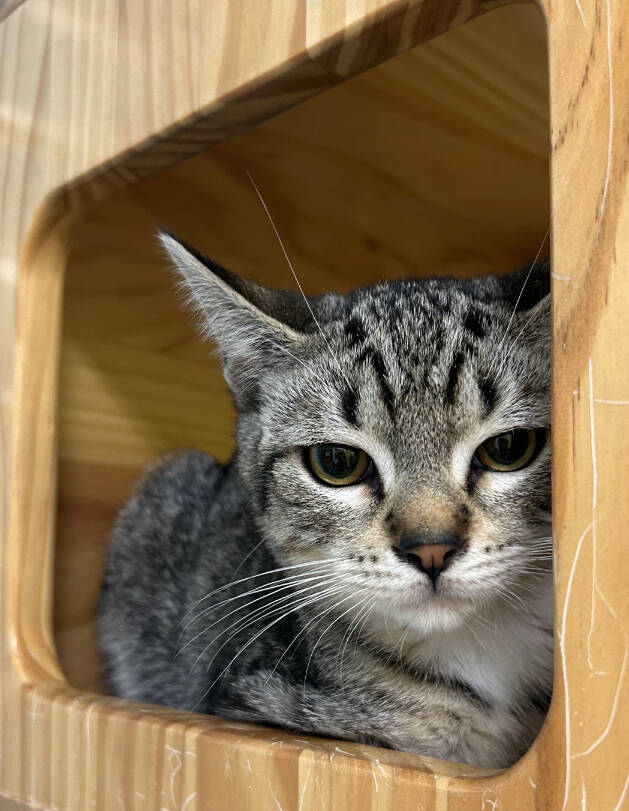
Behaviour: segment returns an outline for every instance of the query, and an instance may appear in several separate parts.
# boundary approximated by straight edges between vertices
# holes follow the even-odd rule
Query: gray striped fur
[[[206,335],[217,342],[239,411],[237,454],[227,467],[194,450],[166,459],[147,473],[119,517],[113,535],[101,601],[102,644],[111,688],[118,695],[297,731],[361,741],[486,766],[509,766],[526,750],[539,728],[550,697],[552,672],[552,588],[550,547],[550,439],[527,468],[511,475],[471,470],[470,456],[483,439],[514,427],[550,428],[549,268],[544,264],[503,278],[407,280],[370,286],[345,297],[331,294],[305,302],[297,294],[265,289],[232,274],[165,234],[163,240]],[[428,577],[393,552],[401,532],[443,520],[458,520],[465,534],[465,547],[433,587]],[[343,488],[322,486],[303,466],[303,447],[330,440],[360,446],[372,456],[379,474],[365,483]]]

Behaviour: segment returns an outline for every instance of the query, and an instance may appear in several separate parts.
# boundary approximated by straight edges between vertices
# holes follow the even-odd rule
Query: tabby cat
[[[120,696],[313,734],[352,740],[490,767],[508,767],[527,749],[541,725],[550,698],[552,673],[549,266],[539,263],[505,277],[489,276],[468,281],[440,278],[379,283],[344,296],[331,293],[311,299],[244,280],[165,233],[160,236],[207,336],[217,342],[238,410],[237,453],[226,467],[196,450],[169,457],[147,473],[115,525],[101,601],[102,644],[111,688]]]

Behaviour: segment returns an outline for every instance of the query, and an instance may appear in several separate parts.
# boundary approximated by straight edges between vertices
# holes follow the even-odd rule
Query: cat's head
[[[550,320],[548,263],[502,277],[491,276],[470,281],[447,279],[405,280],[365,287],[347,296],[332,294],[307,300],[298,293],[268,289],[234,275],[165,233],[160,238],[180,273],[181,285],[199,317],[204,333],[218,343],[239,414],[237,462],[256,520],[280,565],[313,565],[312,573],[330,588],[328,598],[399,614],[414,617],[426,631],[455,626],[486,606],[514,599],[550,569]]]

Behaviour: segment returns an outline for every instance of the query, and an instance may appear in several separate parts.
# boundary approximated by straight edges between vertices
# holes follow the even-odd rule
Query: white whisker
[[[358,630],[354,646],[354,652],[356,653],[359,640],[364,628],[367,621],[368,621],[369,617],[377,604],[377,600],[374,598],[370,609],[365,616],[361,623],[359,630]]]
[[[276,670],[279,665],[292,646],[305,632],[309,627],[325,614],[329,612],[330,608],[326,608],[321,612],[307,622],[293,639],[289,645],[282,654],[271,672],[264,683],[266,684]]]
[[[237,567],[232,573],[231,578],[233,579],[238,572],[250,557],[265,543],[266,539],[265,537],[261,537],[263,538],[250,550]]]
[[[334,619],[324,630],[315,643],[312,649],[308,660],[304,677],[304,691],[306,686],[308,672],[312,659],[317,647],[328,630],[348,613],[364,603],[369,598],[365,596],[365,598],[352,606]],[[347,600],[354,596],[353,594],[336,604],[333,608],[335,608]]]
[[[361,608],[357,615],[350,624],[347,632],[341,641],[342,649],[340,653],[339,680],[344,690],[343,671],[343,661],[347,646],[353,633],[358,627],[361,620],[369,614],[373,608],[375,603],[375,599]],[[338,652],[337,654],[337,661],[338,659]]]
[[[257,592],[262,592],[258,597],[238,606],[220,617],[189,640],[178,651],[178,655],[207,631],[230,616],[262,600],[266,600],[282,591],[288,590],[293,593],[300,593],[294,591],[295,587],[314,581],[319,581],[314,585],[320,585],[321,580],[329,580],[329,572],[309,577],[304,577],[287,582],[280,581],[269,585],[261,586],[242,595],[235,596],[207,608],[188,622],[180,634],[179,641],[188,628],[204,616],[235,600],[241,599]],[[265,608],[272,604],[266,603]]]
[[[314,569],[284,578],[277,579],[260,585],[219,601],[203,609],[196,615],[190,619],[182,629],[181,636],[189,626],[208,614],[221,607],[234,601],[245,599],[256,594],[263,594],[277,590],[307,582],[312,578],[322,576],[329,576],[334,573],[322,567],[321,569]]]
[[[525,288],[536,265],[545,243],[550,233],[550,226],[545,234],[534,259],[525,278],[507,324],[502,338],[497,348],[493,359],[484,378],[487,379],[493,370],[497,358],[498,358],[516,313]]]
[[[235,636],[243,630],[262,619],[284,609],[291,601],[298,602],[302,599],[299,595],[317,588],[323,584],[319,583],[290,593],[258,608],[242,617],[240,617],[213,638],[197,657],[192,665],[193,669],[203,656],[218,639],[235,627],[233,632],[217,650],[208,663],[206,670],[210,668],[218,652]],[[204,629],[204,633],[223,619],[220,619]],[[336,577],[333,582],[337,581],[341,578]]]
[[[208,694],[220,679],[225,675],[232,665],[240,655],[264,633],[283,619],[295,610],[325,598],[330,595],[327,591],[322,594],[302,602],[299,606],[293,606],[286,612],[268,624],[254,635],[236,654],[214,680],[207,689],[194,706],[196,707]],[[210,663],[212,662],[217,654],[215,654]],[[335,587],[339,590],[344,587]]]
[[[251,576],[234,581],[228,583],[211,591],[203,597],[193,603],[184,616],[181,622],[185,620],[189,613],[195,609],[200,604],[214,595],[231,587],[247,581],[267,575],[274,574],[285,571],[328,563],[332,564],[340,559],[332,557],[331,558],[313,561],[287,566],[265,571]]]
[[[314,321],[330,352],[331,356],[335,362],[342,376],[352,392],[354,392],[353,388],[334,353],[328,339],[314,313],[309,301],[304,292],[274,221],[258,187],[249,171],[247,171],[247,175],[261,203],[274,231],[284,256],[306,305]]]

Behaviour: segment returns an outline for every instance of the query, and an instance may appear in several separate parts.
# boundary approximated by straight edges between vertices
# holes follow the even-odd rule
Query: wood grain
[[[629,393],[626,309],[629,293],[627,146],[629,112],[624,91],[629,73],[629,57],[621,34],[629,23],[629,7],[610,1],[583,4],[582,13],[562,15],[562,27],[551,28],[551,93],[555,94],[552,123],[554,212],[555,310],[555,366],[554,413],[563,416],[556,422],[554,472],[555,490],[554,521],[559,560],[556,601],[558,646],[556,703],[562,707],[563,723],[553,730],[553,742],[565,752],[558,779],[562,806],[575,807],[579,802],[594,803],[604,774],[604,806],[624,809],[629,803],[627,765],[629,761],[629,708],[625,678],[629,649],[625,619],[629,610],[629,595],[626,588],[627,563],[622,554],[629,511],[629,466],[623,452],[629,427]],[[568,205],[569,194],[575,195],[579,205]],[[578,164],[587,155],[587,172]],[[564,67],[570,59],[572,67],[567,74]]]
[[[0,21],[6,17],[20,5],[25,0],[0,0]]]
[[[433,41],[408,75],[389,63],[325,112],[338,83],[497,4],[461,0],[332,0],[324,4],[286,0],[86,2],[27,0],[0,22],[0,285],[0,794],[41,808],[302,809],[343,808],[621,808],[629,806],[629,739],[626,676],[627,561],[622,549],[629,516],[629,465],[622,451],[629,423],[627,298],[628,232],[626,146],[629,140],[627,29],[629,9],[622,0],[545,3],[549,49],[554,297],[554,474],[557,634],[556,692],[545,728],[529,754],[511,770],[492,777],[464,766],[322,739],[301,740],[273,731],[123,702],[68,686],[56,649],[77,650],[70,630],[85,621],[101,547],[80,541],[102,531],[139,464],[189,431],[220,454],[219,420],[204,421],[202,399],[219,391],[194,392],[203,361],[184,321],[176,318],[163,281],[150,290],[151,250],[137,247],[161,213],[177,218],[177,200],[195,198],[200,207],[180,213],[190,236],[240,270],[278,278],[268,236],[241,179],[241,168],[252,165],[309,284],[344,285],[425,262],[465,274],[528,254],[548,211],[537,199],[546,158],[535,136],[546,126],[538,84],[494,52],[518,52],[517,37],[484,45],[464,26],[453,49]],[[375,92],[392,125],[388,150],[374,148],[386,125],[370,140],[348,126],[344,148],[324,122],[344,111],[356,123]],[[431,160],[400,175],[401,161],[389,166],[392,146],[406,154],[402,132],[422,145],[445,139]],[[53,554],[58,503],[60,539],[57,577],[77,598],[56,602],[58,637],[53,637]],[[184,390],[193,426],[172,423],[169,397]],[[320,108],[296,108],[288,124],[269,120],[276,113],[323,91]],[[268,124],[175,170],[172,165],[267,120]],[[124,264],[114,268],[106,258],[137,257],[135,309]],[[112,419],[106,444],[94,439],[99,403]],[[211,194],[220,186],[229,212],[242,212],[251,243]],[[368,195],[376,177],[392,212],[388,219]],[[88,654],[76,682],[98,679],[98,663]],[[163,405],[152,387],[162,368],[167,371]],[[195,164],[223,179],[215,188],[191,168]],[[407,114],[410,96],[426,106],[419,121]],[[202,202],[214,203],[215,228],[208,232]],[[403,212],[420,213],[415,243]],[[335,177],[344,191],[355,180],[355,199],[333,194]],[[502,179],[524,189],[521,196],[500,192]],[[336,266],[330,258],[346,232],[348,240]],[[151,310],[166,322],[166,334],[142,312]],[[438,228],[453,218],[460,241]],[[94,249],[107,244],[107,223],[111,242],[100,266]],[[415,70],[429,70],[430,82],[413,83]],[[316,216],[320,199],[330,200],[330,214]],[[517,229],[501,214],[500,205],[510,206]],[[470,156],[462,177],[454,155]],[[376,246],[360,243],[380,227]],[[56,395],[59,372],[64,383],[59,410]],[[58,499],[56,484],[57,446],[61,453]],[[152,370],[148,382],[136,380],[143,368]]]

